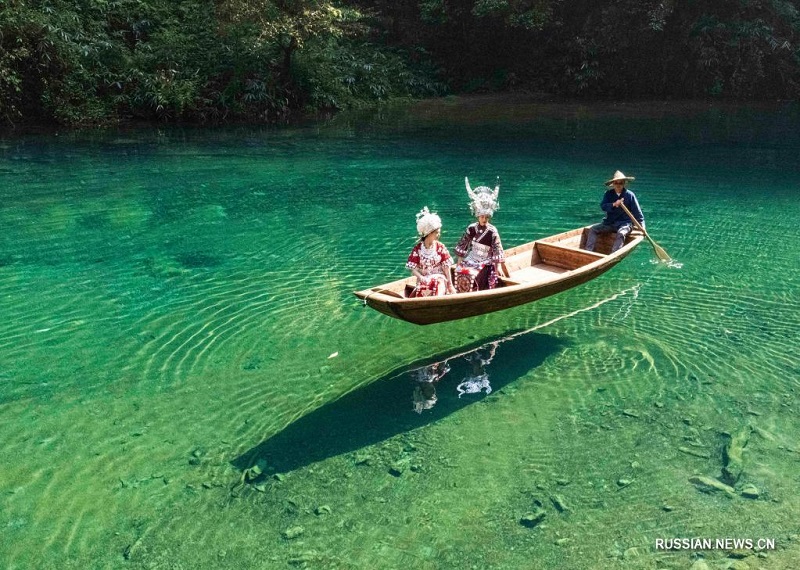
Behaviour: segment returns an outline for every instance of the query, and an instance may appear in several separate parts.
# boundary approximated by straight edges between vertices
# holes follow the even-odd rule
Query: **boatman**
[[[601,209],[606,212],[606,216],[602,222],[591,227],[586,240],[585,249],[589,251],[594,251],[598,234],[603,233],[616,233],[616,237],[612,247],[612,253],[622,247],[626,238],[632,229],[632,221],[621,205],[626,207],[644,229],[645,221],[637,199],[633,192],[627,189],[626,184],[635,180],[633,176],[627,176],[618,170],[611,179],[604,184],[611,188],[605,192],[600,205]]]

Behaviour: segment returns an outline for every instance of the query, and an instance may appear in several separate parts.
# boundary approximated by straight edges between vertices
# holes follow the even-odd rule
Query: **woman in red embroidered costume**
[[[448,250],[438,239],[441,233],[442,222],[437,214],[429,212],[428,208],[424,207],[417,215],[417,229],[420,239],[410,253],[406,266],[417,278],[417,286],[409,296],[414,297],[438,296],[456,292],[450,280],[450,268],[453,262]]]
[[[455,272],[455,286],[459,293],[479,290],[492,289],[497,285],[498,267],[502,269],[503,275],[508,276],[503,248],[497,228],[489,223],[498,205],[499,184],[492,190],[485,186],[479,186],[473,192],[465,176],[466,189],[471,200],[470,207],[478,221],[468,226],[455,249],[458,261]]]

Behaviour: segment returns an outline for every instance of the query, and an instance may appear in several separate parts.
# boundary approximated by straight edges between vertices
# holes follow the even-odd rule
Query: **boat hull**
[[[506,262],[510,275],[499,288],[488,290],[435,297],[409,298],[404,296],[408,286],[413,286],[415,278],[408,278],[353,293],[370,307],[386,315],[419,325],[433,324],[481,315],[523,305],[559,293],[590,281],[612,268],[629,254],[643,239],[642,235],[636,234],[629,236],[626,244],[616,252],[607,254],[587,252],[580,247],[585,240],[587,228],[573,230],[524,244],[506,251]],[[597,251],[610,250],[610,241],[607,236],[601,236]]]

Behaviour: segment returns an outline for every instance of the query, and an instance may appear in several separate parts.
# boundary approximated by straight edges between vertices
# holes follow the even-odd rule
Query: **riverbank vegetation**
[[[797,99],[800,93],[800,12],[790,0],[594,0],[6,0],[0,7],[0,123],[98,124],[132,120],[205,123],[231,121],[278,122],[297,114],[349,108],[397,98],[421,98],[450,93],[521,91],[556,98],[720,98],[742,100]]]

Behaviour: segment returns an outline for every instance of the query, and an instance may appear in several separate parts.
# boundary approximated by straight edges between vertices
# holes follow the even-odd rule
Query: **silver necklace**
[[[436,242],[434,242],[430,248],[426,248],[424,242],[420,242],[420,256],[421,260],[428,262],[430,264],[435,261],[436,255]]]

